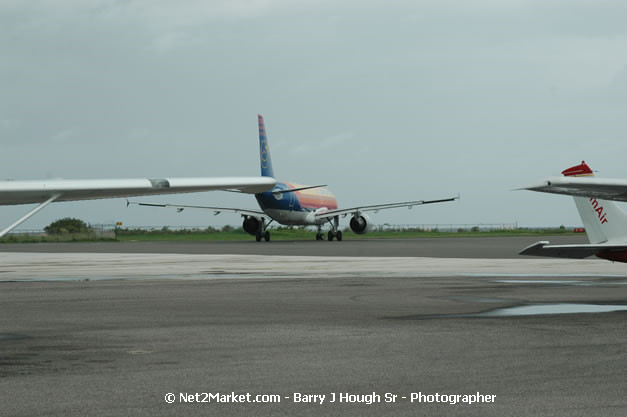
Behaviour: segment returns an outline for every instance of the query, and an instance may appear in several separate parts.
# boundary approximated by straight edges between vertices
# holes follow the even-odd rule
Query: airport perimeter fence
[[[79,240],[116,240],[119,236],[139,234],[167,234],[188,235],[207,233],[232,232],[245,234],[241,227],[228,225],[222,226],[187,226],[183,225],[165,226],[130,226],[120,227],[114,224],[98,224],[90,225],[88,230],[84,232],[71,234],[57,234],[49,235],[42,229],[18,229],[11,232],[0,240],[6,242],[66,241]],[[586,231],[582,226],[568,227],[563,226],[539,227],[519,226],[517,222],[507,223],[446,223],[424,224],[392,224],[386,223],[374,226],[372,231],[376,232],[443,233],[488,232],[527,231],[533,232],[582,233]],[[290,226],[272,225],[270,229],[278,230],[303,229],[299,226]],[[350,231],[349,227],[345,227],[344,231]]]
[[[375,227],[375,230],[380,231],[396,231],[401,232],[412,231],[435,232],[448,232],[452,233],[459,232],[480,232],[503,231],[510,231],[517,230],[518,226],[517,221],[513,223],[471,223],[459,224],[449,223],[427,224],[403,224],[399,225],[386,223]]]
[[[518,228],[517,223],[500,223],[456,224],[449,223],[439,224],[387,224],[374,225],[373,230],[378,231],[397,231],[401,232],[406,231],[443,232],[485,231],[492,231],[515,230]],[[167,232],[205,232],[231,230],[235,230],[241,228],[240,226],[233,226],[227,225],[222,227],[200,226],[128,226],[128,230],[151,232],[156,232],[160,231]],[[302,226],[285,226],[272,224],[269,229],[299,228]]]
[[[501,231],[510,231],[518,229],[518,225],[515,221],[514,223],[466,223],[462,224],[450,223],[424,224],[391,224],[387,223],[380,225],[374,225],[373,230],[381,232],[389,231],[404,232],[412,231],[415,232],[478,232]],[[165,226],[161,225],[145,226],[127,226],[120,228],[114,224],[99,224],[97,225],[91,225],[87,233],[95,238],[115,238],[115,233],[119,230],[128,231],[151,232],[195,233],[225,231],[238,230],[240,226],[234,226],[228,225],[220,227],[206,226],[187,226],[183,225]],[[47,236],[46,232],[42,229],[18,229],[8,233],[13,235]],[[269,228],[292,228],[279,225],[273,225]],[[546,229],[546,226],[541,228],[526,228],[531,230],[536,229]]]
[[[54,233],[48,233],[42,229],[24,229],[14,230],[1,238],[0,241],[7,243],[24,243],[47,242],[87,241],[94,240],[116,240],[117,238],[115,226],[112,228],[89,228],[86,230],[78,232]]]

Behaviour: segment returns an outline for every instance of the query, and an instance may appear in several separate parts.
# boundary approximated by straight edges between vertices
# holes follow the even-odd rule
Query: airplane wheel
[[[270,232],[268,231],[267,230],[264,234],[264,240],[267,242],[271,241],[270,240]]]
[[[257,242],[260,242],[262,238],[262,236],[261,232],[257,232],[255,237]]]
[[[329,231],[328,234],[328,241],[332,241],[334,237],[334,235],[333,231]]]
[[[320,233],[316,233],[316,236],[315,237],[317,241],[323,240],[322,239],[322,234]]]
[[[343,235],[342,237],[342,233],[341,231],[337,231],[336,235],[337,241],[342,241]]]

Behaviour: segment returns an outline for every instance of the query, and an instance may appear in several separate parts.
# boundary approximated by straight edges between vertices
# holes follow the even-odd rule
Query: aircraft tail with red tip
[[[585,227],[590,243],[597,244],[608,242],[616,242],[625,243],[627,240],[627,215],[615,202],[591,197],[584,197],[574,196],[575,203]],[[567,177],[593,177],[594,173],[583,160],[582,163],[562,171],[562,174]]]
[[[572,195],[584,225],[590,244],[580,244],[551,245],[549,241],[539,241],[523,249],[520,255],[572,258],[582,259],[593,255],[608,260],[620,262],[627,262],[627,215],[613,200],[622,201],[627,201],[624,181],[593,179],[594,173],[583,160],[582,163],[562,171],[563,177],[549,179],[524,188],[528,190],[561,194]],[[605,200],[604,197],[612,200]]]

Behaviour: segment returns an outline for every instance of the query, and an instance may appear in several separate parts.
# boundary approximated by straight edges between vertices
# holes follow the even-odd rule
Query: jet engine
[[[247,216],[244,218],[243,225],[243,229],[248,233],[251,235],[255,236],[260,229],[262,219],[252,216]]]
[[[350,221],[350,227],[353,232],[357,234],[364,234],[371,230],[372,224],[369,218],[366,214],[359,214],[353,216]]]

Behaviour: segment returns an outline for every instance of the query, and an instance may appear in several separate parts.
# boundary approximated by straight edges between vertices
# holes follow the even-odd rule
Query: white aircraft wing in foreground
[[[0,232],[0,236],[4,235],[27,219],[52,202],[84,200],[136,196],[172,194],[223,190],[255,194],[272,189],[277,182],[271,177],[215,177],[197,178],[166,178],[144,179],[74,180],[0,181],[0,205],[13,205],[37,203],[39,205],[8,227]]]
[[[627,202],[627,180],[623,179],[613,179],[597,178],[589,176],[573,176],[576,175],[585,175],[583,174],[568,174],[571,176],[557,177],[553,177],[534,184],[523,187],[522,189],[534,191],[558,194],[601,199]]]

